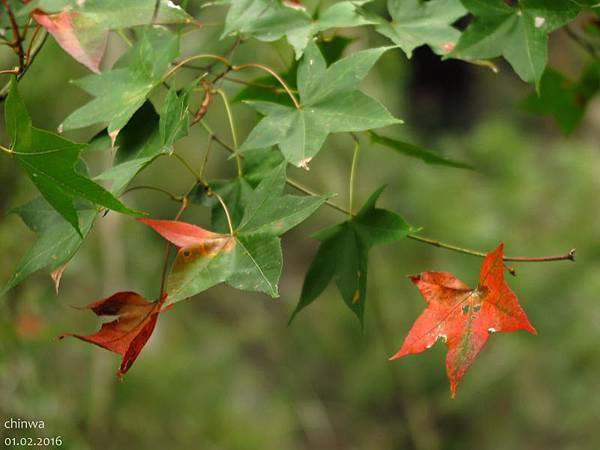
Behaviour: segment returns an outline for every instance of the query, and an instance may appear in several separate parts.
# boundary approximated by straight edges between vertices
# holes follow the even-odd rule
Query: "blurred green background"
[[[225,449],[229,450],[334,449],[457,449],[600,449],[600,216],[597,205],[600,188],[600,104],[593,102],[579,131],[565,139],[551,120],[525,115],[517,105],[532,90],[501,63],[500,74],[458,62],[442,63],[423,50],[410,63],[397,49],[386,54],[362,86],[382,101],[407,124],[382,131],[476,165],[476,172],[429,166],[363,142],[358,171],[357,204],[383,183],[388,185],[380,204],[403,215],[413,225],[423,227],[426,236],[477,249],[490,250],[503,241],[507,255],[553,255],[577,247],[577,263],[514,264],[518,276],[508,280],[540,336],[533,337],[524,332],[494,335],[458,388],[457,398],[451,401],[444,368],[445,347],[440,343],[421,355],[388,362],[425,304],[405,275],[426,270],[448,270],[469,284],[477,281],[480,259],[408,241],[372,250],[364,332],[332,286],[288,328],[286,322],[297,301],[305,272],[318,245],[308,234],[345,218],[327,207],[284,237],[284,268],[278,300],[219,286],[180,304],[160,317],[154,335],[122,383],[114,376],[119,356],[76,340],[55,341],[61,332],[92,333],[100,323],[92,314],[72,309],[121,290],[135,290],[152,299],[157,293],[164,244],[157,235],[130,218],[111,213],[100,221],[65,273],[58,297],[47,274],[38,273],[7,294],[0,302],[0,417],[46,421],[42,433],[0,429],[1,436],[61,436],[68,449]],[[36,126],[52,130],[87,97],[68,81],[87,73],[50,39],[20,86]],[[0,281],[5,282],[35,236],[8,210],[36,196],[36,190],[10,158],[0,155]],[[332,136],[307,173],[290,167],[290,173],[318,192],[338,192],[337,201],[345,204],[352,143],[347,135]],[[162,158],[133,184],[155,184],[182,193],[194,182],[173,159]],[[292,59],[285,43],[266,44],[247,42],[234,60],[263,62],[282,72]],[[551,40],[551,63],[576,76],[585,56],[559,32]],[[217,41],[221,28],[208,26],[185,36],[185,53],[226,51],[232,41]],[[129,193],[126,201],[158,218],[171,218],[179,207],[156,192]],[[203,157],[207,135],[196,126],[176,149],[197,166]],[[234,164],[216,147],[206,173],[211,179],[233,176]],[[256,114],[242,104],[233,106],[241,137],[256,123]],[[363,28],[341,33],[358,38],[349,51],[386,42]],[[222,105],[215,100],[206,119],[225,138],[228,132]],[[183,218],[209,227],[209,211],[194,205]],[[110,161],[109,151],[87,155],[94,174]],[[111,37],[105,68],[126,48],[116,35]],[[68,134],[72,139],[88,140],[99,128]],[[204,20],[218,24],[223,10],[217,10]],[[1,57],[2,67],[11,67],[7,52]],[[226,85],[232,97],[241,86]],[[164,91],[152,98],[159,107]]]

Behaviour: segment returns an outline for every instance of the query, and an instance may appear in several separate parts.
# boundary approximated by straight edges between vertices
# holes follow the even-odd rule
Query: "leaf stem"
[[[211,190],[208,195],[210,196],[214,195],[217,198],[221,205],[225,213],[228,224],[230,234],[232,237],[234,233],[231,218],[227,207],[224,201],[220,195],[218,193]]]
[[[360,151],[360,143],[357,137],[352,134],[352,137],[354,141],[354,148],[351,166],[349,184],[348,214],[350,219],[354,215],[353,210],[354,190],[354,186],[356,170],[358,158]]]
[[[437,247],[473,256],[481,257],[485,257],[486,253],[460,247],[429,238],[417,235],[413,233],[408,233],[407,238],[423,243]],[[545,262],[567,260],[575,261],[575,249],[571,249],[568,253],[562,255],[538,257],[520,257],[504,256],[502,261],[523,262]],[[287,184],[304,193],[312,196],[319,195],[297,182],[287,178]],[[324,203],[330,207],[351,217],[355,215],[351,211],[329,200]],[[510,272],[514,274],[513,268],[507,267]]]
[[[7,147],[0,145],[0,151],[2,151],[6,153],[11,155],[26,156],[32,157],[37,156],[51,154],[60,152],[65,150],[61,148],[38,152],[19,152]]]
[[[250,81],[245,80],[225,75],[222,78],[227,81],[248,86],[261,88],[270,90],[276,93],[286,93],[284,88],[273,85],[269,85],[269,84]],[[297,90],[290,88],[291,93],[297,93]]]
[[[198,183],[206,187],[208,185],[202,178],[191,166],[182,156],[176,153],[171,153],[170,156],[172,156],[176,158],[194,177]]]
[[[161,275],[160,294],[159,298],[162,298],[165,292],[165,286],[168,267],[169,256],[172,243],[167,242],[165,248],[162,271]],[[178,221],[186,209],[188,205],[188,201],[187,196],[181,197],[181,205],[179,210],[173,220]]]
[[[132,47],[133,46],[133,42],[131,40],[125,33],[123,30],[124,29],[117,29],[116,31],[117,35],[121,38],[128,47]]]
[[[133,191],[142,190],[151,190],[163,193],[174,201],[178,202],[182,202],[184,197],[182,196],[178,196],[164,189],[158,187],[145,185],[139,185],[137,186],[131,187],[125,190],[120,196],[120,197],[124,195]]]
[[[232,67],[230,61],[226,58],[219,55],[213,54],[197,54],[184,59],[176,64],[167,72],[163,78],[163,81],[167,80],[171,76],[180,68],[192,61],[202,59],[211,59],[216,60],[221,62],[228,67]]]
[[[224,91],[220,89],[215,91],[222,99],[224,104],[230,127],[232,139],[233,140],[234,156],[236,161],[238,176],[242,177],[243,173],[242,169],[242,165],[240,156],[236,131],[232,113],[228,99]]]
[[[449,250],[477,257],[485,257],[486,253],[460,247],[429,238],[417,235],[413,233],[408,233],[408,238],[422,243]],[[572,249],[565,254],[561,255],[541,257],[519,257],[503,256],[503,261],[524,262],[544,262],[568,260],[575,261],[575,249]],[[320,195],[309,188],[290,178],[286,178],[286,183],[299,191],[311,196],[317,196]],[[348,209],[330,200],[326,200],[325,204],[334,209],[351,217],[355,215]],[[213,135],[213,139],[228,151],[234,152],[233,148],[213,133],[208,125],[201,121],[206,130]],[[511,274],[515,273],[512,268],[507,267]]]
[[[227,72],[232,71],[236,72],[250,68],[254,68],[262,70],[268,73],[276,79],[282,86],[292,101],[296,109],[300,109],[300,105],[298,101],[290,88],[280,75],[268,66],[257,63],[247,63],[239,65],[233,65],[228,58],[219,55],[206,53],[208,54],[197,54],[184,59],[174,65],[165,75],[162,80],[164,82],[180,68],[195,60],[204,59],[211,59],[222,62],[226,66],[227,70],[221,75],[221,77],[225,76]]]
[[[206,151],[203,159],[202,164],[200,171],[200,177],[202,177],[203,178],[209,158],[212,146],[212,144],[214,140],[214,135],[210,134],[209,133],[208,140]]]
[[[407,237],[411,239],[437,247],[474,256],[485,257],[486,253],[460,247],[450,244],[445,243],[432,239],[412,234],[408,234]],[[575,249],[572,249],[565,254],[561,255],[538,257],[518,257],[504,256],[503,261],[522,262],[545,262],[566,260],[575,261]]]
[[[46,42],[48,37],[48,33],[44,33],[44,37],[34,47],[29,53],[29,57],[27,59],[28,63],[23,70],[16,74],[17,81],[21,79],[26,73]],[[10,84],[10,81],[0,89],[0,102],[4,101],[7,96]]]
[[[319,196],[319,194],[313,191],[309,188],[294,180],[290,178],[286,178],[286,184],[310,196]],[[334,209],[344,214],[349,214],[349,210],[328,199],[329,200],[325,200],[325,204]]]
[[[274,77],[282,86],[292,101],[296,109],[301,109],[299,104],[296,98],[287,84],[280,75],[279,75],[272,69],[267,66],[261,64],[255,63],[248,63],[235,66],[232,66],[232,70],[237,72],[247,68],[256,68],[265,71]]]
[[[28,66],[30,62],[33,46],[42,27],[41,25],[37,25],[37,26],[34,31],[26,50],[24,61],[25,62],[25,66]]]

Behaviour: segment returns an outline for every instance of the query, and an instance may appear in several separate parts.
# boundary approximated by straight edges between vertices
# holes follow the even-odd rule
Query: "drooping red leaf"
[[[40,10],[35,10],[32,14],[33,19],[48,31],[55,39],[60,46],[75,59],[96,73],[100,72],[99,66],[105,51],[109,31],[95,23],[93,19],[76,11],[64,11],[56,13],[47,14]]]
[[[139,218],[137,220],[150,226],[164,238],[179,248],[173,269],[176,273],[189,263],[196,260],[201,257],[211,257],[222,251],[229,251],[235,246],[235,239],[229,235],[211,232],[195,225],[184,222],[169,220],[158,220]]]
[[[153,332],[159,313],[167,296],[163,296],[160,300],[150,302],[134,292],[118,292],[110,297],[90,304],[83,309],[91,309],[97,316],[118,316],[117,319],[103,324],[100,330],[95,334],[86,336],[69,333],[61,335],[59,339],[70,336],[89,342],[121,355],[122,360],[116,376],[121,377],[129,370]]]
[[[189,223],[171,220],[159,220],[139,218],[137,220],[148,225],[152,228],[167,240],[176,246],[181,248],[195,246],[207,239],[227,236],[221,234],[215,233]]]
[[[438,339],[442,339],[448,348],[446,360],[446,370],[450,383],[451,397],[454,398],[458,384],[487,341],[492,332],[509,332],[522,329],[537,334],[518,302],[516,297],[504,280],[502,253],[503,246],[501,243],[495,250],[487,254],[480,269],[480,280],[477,288],[472,289],[449,273],[445,272],[426,272],[410,277],[411,281],[415,284],[428,304],[428,306],[415,322],[399,351],[389,359],[396,359],[406,355],[419,353],[431,347]]]

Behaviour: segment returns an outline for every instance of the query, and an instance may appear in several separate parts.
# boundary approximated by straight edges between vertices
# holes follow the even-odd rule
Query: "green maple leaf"
[[[269,42],[277,40],[285,36],[294,49],[298,60],[313,36],[322,31],[332,28],[346,28],[367,25],[373,22],[360,13],[360,6],[371,1],[343,1],[335,4],[324,10],[318,17],[313,18],[302,8],[295,8],[276,0],[240,0],[232,2],[225,20],[224,36],[236,33],[252,36],[259,40]]]
[[[540,83],[539,94],[532,93],[523,101],[521,106],[528,112],[552,116],[564,134],[569,135],[578,127],[584,116],[589,102],[600,90],[600,66],[596,61],[586,67],[580,79],[575,81],[550,68],[546,69]]]
[[[294,106],[289,96],[278,81],[273,77],[269,75],[252,80],[252,84],[246,86],[239,91],[232,100],[237,102],[246,101],[264,101]],[[317,42],[320,51],[328,64],[332,64],[342,57],[343,52],[355,39],[340,36],[336,36]],[[298,67],[298,61],[293,61],[288,70],[284,73],[280,73],[281,78],[285,81],[290,88],[296,91],[297,80],[296,75]]]
[[[362,325],[366,298],[368,255],[370,248],[376,245],[394,242],[401,239],[414,230],[398,214],[382,209],[376,208],[375,205],[384,187],[374,192],[359,212],[351,219],[317,233],[314,237],[322,242],[305,278],[299,302],[290,319],[290,323],[300,311],[318,298],[333,279],[345,303],[357,317]]]
[[[253,194],[253,190],[258,186],[263,179],[280,167],[283,162],[281,153],[272,149],[259,149],[245,152],[243,162],[243,176],[224,180],[216,180],[209,182],[210,190],[220,195],[228,207],[231,221],[234,228],[238,227],[244,215],[245,208]],[[221,205],[213,196],[209,196],[207,190],[199,185],[189,196],[190,202],[202,204],[211,208],[211,220],[212,230],[222,233],[228,232],[227,218]]]
[[[91,205],[81,205],[77,210],[79,217],[81,235],[55,211],[53,207],[42,198],[38,198],[26,204],[16,208],[11,211],[19,215],[29,228],[39,236],[19,262],[11,277],[0,292],[0,297],[17,285],[34,272],[46,268],[51,272],[61,267],[69,261],[79,249],[85,237],[89,232],[98,213]]]
[[[374,19],[377,23],[376,30],[390,39],[404,51],[410,59],[414,49],[422,45],[429,45],[438,53],[446,53],[453,48],[460,35],[459,31],[451,25],[467,13],[459,0],[388,0],[387,5],[392,21],[390,22],[380,18]]]
[[[244,213],[236,221],[233,236],[219,235],[232,240],[226,245],[229,249],[208,257],[202,257],[183,264],[177,264],[177,260],[168,280],[167,289],[169,296],[169,303],[180,301],[203,291],[219,283],[223,282],[237,289],[264,292],[274,297],[278,296],[278,282],[282,267],[282,256],[280,236],[306,219],[324,203],[327,197],[297,196],[283,193],[286,177],[285,162],[267,174],[254,190],[243,179],[238,182],[245,185],[243,198],[236,207],[240,207]],[[199,245],[204,252],[208,244],[203,244]],[[233,211],[232,205],[228,205],[228,210]]]
[[[173,110],[173,104],[167,101],[159,117],[150,101],[146,101],[142,106],[133,116],[119,135],[115,142],[116,153],[113,166],[94,178],[96,179],[111,182],[110,190],[116,194],[121,194],[136,175],[147,167],[161,155],[168,153],[172,150],[172,140],[167,137],[172,135],[166,132],[162,137],[160,130],[175,130],[180,129],[177,125],[177,121],[172,121],[173,117],[169,117],[165,114]],[[104,144],[104,149],[112,147],[107,129],[99,137]]]
[[[509,62],[517,74],[526,82],[533,82],[538,86],[548,60],[547,42],[549,33],[573,19],[581,9],[573,2],[551,2],[543,0],[522,0],[512,7],[502,0],[462,0],[463,4],[475,17],[472,23],[462,34],[456,46],[449,56],[471,60],[493,58],[501,55]]]
[[[81,235],[65,220],[54,209],[44,198],[38,198],[10,211],[19,215],[28,227],[37,234],[37,239],[20,260],[11,277],[0,292],[0,296],[7,292],[33,273],[44,268],[51,272],[67,264],[75,255],[92,228],[95,221],[98,217],[98,212],[92,205],[83,203],[75,204],[80,224]],[[137,173],[153,161],[163,148],[158,131],[159,117],[150,103],[146,102],[136,113],[119,135],[116,141],[117,152],[115,166],[94,179],[111,180],[110,191],[115,195],[120,195]],[[112,148],[107,130],[97,136],[90,146],[95,146],[99,151]]]
[[[90,75],[76,81],[77,85],[95,97],[93,100],[75,111],[65,119],[61,127],[66,130],[75,129],[101,122],[108,123],[108,133],[114,139],[133,115],[144,103],[149,94],[161,81],[171,62],[179,55],[179,36],[162,27],[147,27],[139,30],[139,38],[135,45],[116,63],[114,68],[110,71],[95,75]]]
[[[297,72],[297,81],[300,98],[299,108],[274,103],[258,101],[248,103],[264,116],[257,126],[253,129],[240,149],[242,151],[277,145],[288,162],[304,168],[319,151],[328,135],[337,132],[361,131],[402,122],[393,117],[381,103],[358,90],[358,85],[379,58],[389,47],[382,47],[357,52],[327,67],[325,60],[315,43],[311,42],[307,47]]]
[[[13,79],[6,103],[6,127],[11,138],[11,154],[25,171],[49,204],[81,235],[78,215],[73,203],[74,199],[79,198],[116,211],[128,214],[137,214],[125,206],[108,191],[85,176],[75,171],[74,166],[78,162],[80,154],[85,145],[72,142],[53,133],[33,127],[26,107],[18,92],[17,83]]]
[[[189,99],[193,90],[199,83],[195,80],[179,93],[175,88],[170,88],[167,94],[161,115],[159,129],[162,144],[166,152],[171,152],[174,150],[173,146],[176,141],[188,135],[190,126],[189,103]]]

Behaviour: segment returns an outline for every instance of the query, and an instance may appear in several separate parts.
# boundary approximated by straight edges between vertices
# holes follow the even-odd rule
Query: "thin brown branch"
[[[39,33],[42,28],[39,24],[35,29],[33,33],[27,48],[25,56],[25,66],[28,66],[30,62],[31,54],[33,46],[34,43]]]
[[[432,239],[412,234],[408,234],[407,237],[414,240],[437,247],[474,256],[485,257],[486,253],[460,247]],[[571,249],[570,251],[562,255],[538,257],[520,257],[504,256],[502,260],[513,262],[545,262],[566,260],[575,261],[575,249]]]
[[[10,22],[12,30],[13,37],[12,46],[13,50],[17,56],[19,61],[18,65],[19,69],[19,73],[24,69],[25,65],[25,54],[23,48],[23,41],[25,32],[21,35],[16,19],[8,0],[2,0],[2,3],[6,10],[9,17]]]

